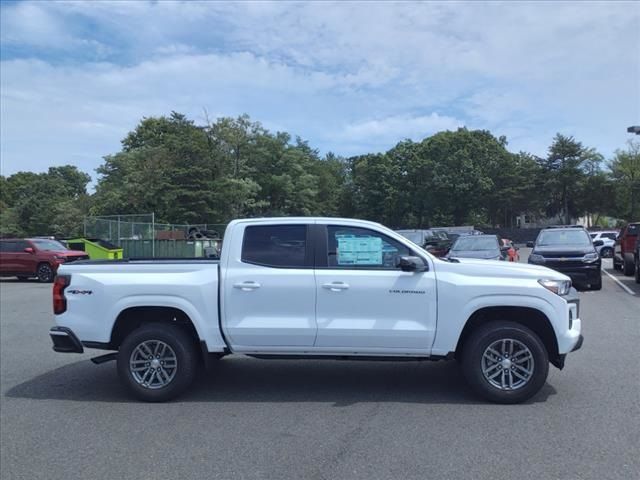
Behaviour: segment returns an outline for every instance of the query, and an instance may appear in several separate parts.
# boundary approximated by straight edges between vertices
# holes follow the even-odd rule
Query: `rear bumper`
[[[575,346],[573,347],[572,352],[577,350],[581,348],[583,343],[584,339],[583,335],[581,334]]]
[[[72,330],[66,327],[55,326],[51,328],[49,332],[53,345],[53,350],[62,353],[83,353],[84,351],[82,344]]]

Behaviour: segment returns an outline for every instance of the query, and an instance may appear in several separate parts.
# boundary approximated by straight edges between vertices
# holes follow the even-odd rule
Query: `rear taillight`
[[[64,291],[66,287],[70,284],[71,277],[68,275],[59,275],[55,277],[53,288],[53,308],[54,314],[58,315],[64,313],[67,308],[67,304],[66,299],[64,295]]]

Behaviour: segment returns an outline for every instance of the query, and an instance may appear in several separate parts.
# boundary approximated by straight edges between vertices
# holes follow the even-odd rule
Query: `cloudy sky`
[[[0,149],[3,175],[22,170],[42,171],[51,165],[71,163],[93,174],[104,155],[119,151],[121,138],[144,116],[163,115],[175,110],[203,123],[205,108],[211,118],[247,113],[270,129],[286,131],[304,138],[323,153],[330,151],[344,155],[386,150],[404,138],[419,140],[438,131],[462,127],[490,129],[495,135],[507,135],[511,151],[526,150],[542,156],[556,131],[571,135],[609,156],[629,138],[625,127],[640,123],[640,2],[436,3],[269,3],[103,2],[1,2],[1,88]]]

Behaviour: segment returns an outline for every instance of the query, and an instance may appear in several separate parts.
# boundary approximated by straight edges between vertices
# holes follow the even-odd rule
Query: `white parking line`
[[[629,294],[635,296],[635,292],[629,288],[629,287],[624,284],[614,276],[610,274],[610,273],[603,269],[602,271],[613,280],[620,286]]]

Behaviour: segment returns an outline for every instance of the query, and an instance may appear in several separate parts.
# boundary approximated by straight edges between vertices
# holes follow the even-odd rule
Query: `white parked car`
[[[593,243],[598,240],[603,240],[603,245],[595,247],[599,255],[603,258],[612,258],[613,256],[615,243],[618,233],[617,231],[601,231],[597,232],[591,232],[589,233]]]
[[[402,236],[381,225],[366,221],[329,218],[273,218],[232,221],[226,230],[220,260],[155,260],[87,261],[61,266],[54,284],[53,299],[56,326],[49,330],[56,352],[83,352],[85,347],[117,351],[94,359],[98,363],[115,358],[121,380],[136,397],[149,401],[164,401],[180,394],[192,383],[198,364],[230,354],[242,354],[262,358],[354,358],[458,360],[470,385],[487,400],[504,403],[522,402],[538,392],[547,378],[549,362],[561,369],[568,353],[580,348],[582,341],[579,302],[568,277],[545,267],[498,261],[467,259],[439,260]]]

